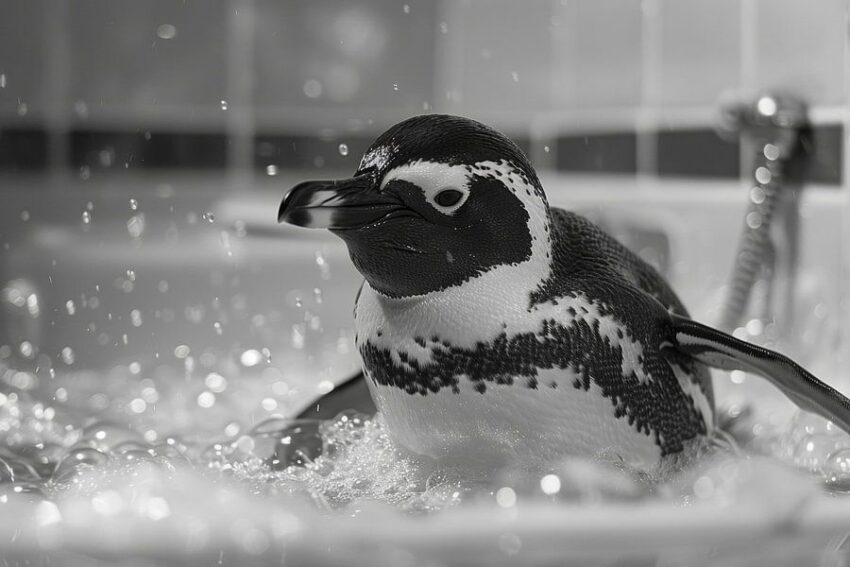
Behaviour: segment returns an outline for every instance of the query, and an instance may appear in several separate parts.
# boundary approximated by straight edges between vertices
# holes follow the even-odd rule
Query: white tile
[[[649,87],[650,102],[662,105],[714,106],[723,91],[733,91],[739,89],[741,56],[740,33],[741,9],[739,0],[661,0],[659,4],[659,38],[657,82]]]
[[[226,96],[226,57],[227,41],[225,4],[219,0],[198,4],[158,0],[140,3],[133,0],[81,0],[72,3],[70,10],[69,35],[71,41],[70,104],[72,108],[79,101],[85,103],[88,113],[96,114],[100,108],[144,109],[149,113],[156,113],[158,108],[178,107],[215,109]]]
[[[551,49],[552,5],[548,0],[518,2],[511,0],[474,0],[447,4],[448,19],[445,34],[438,30],[437,41],[450,41],[452,48],[443,58],[442,63],[448,66],[440,97],[450,94],[455,103],[448,105],[466,113],[486,112],[496,110],[524,113],[546,108],[549,104]]]
[[[811,104],[825,104],[844,103],[844,50],[847,39],[846,0],[820,0],[816,2],[793,0],[756,0],[757,4],[757,69],[754,84],[756,88],[781,88],[804,97]]]
[[[382,0],[341,2],[332,0],[316,0],[308,2],[282,2],[278,0],[258,0],[255,4],[256,13],[255,48],[255,103],[266,110],[300,108],[353,110],[352,117],[361,115],[365,109],[400,115],[421,112],[425,102],[433,103],[434,63],[434,43],[439,34],[436,18],[436,3],[419,0]]]
[[[559,5],[558,18],[561,25],[554,29],[554,53],[553,106],[561,108],[574,105],[586,107],[601,106],[633,106],[640,103],[642,83],[642,15],[640,2],[613,0],[570,0]]]
[[[20,111],[25,111],[26,116],[34,116],[43,112],[45,84],[45,34],[44,2],[38,1],[0,0],[0,113],[4,116],[18,116]]]

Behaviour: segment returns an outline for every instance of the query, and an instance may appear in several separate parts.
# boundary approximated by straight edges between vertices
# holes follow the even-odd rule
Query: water
[[[386,558],[386,542],[395,541],[392,552],[419,559],[422,553],[441,553],[439,544],[430,549],[414,527],[424,518],[442,518],[455,528],[439,537],[458,537],[469,529],[467,514],[486,527],[499,518],[514,528],[491,533],[497,539],[485,548],[503,560],[531,552],[516,523],[525,511],[534,511],[531,525],[561,511],[587,516],[590,523],[600,510],[636,503],[656,513],[699,517],[700,510],[734,510],[767,507],[775,521],[798,510],[801,503],[850,490],[850,438],[819,418],[799,413],[787,427],[767,429],[737,410],[727,425],[747,447],[722,438],[677,473],[660,478],[617,465],[616,456],[605,455],[597,460],[568,459],[537,477],[506,469],[486,479],[409,455],[394,445],[381,420],[348,411],[327,422],[287,419],[293,408],[266,404],[270,392],[285,392],[252,372],[269,363],[264,352],[249,348],[235,355],[242,367],[221,363],[214,372],[185,374],[185,368],[158,366],[145,370],[136,362],[107,372],[63,371],[54,374],[16,369],[8,358],[0,368],[3,387],[0,397],[0,511],[0,542],[16,534],[12,549],[30,556],[68,550],[81,555],[100,555],[108,548],[149,558],[164,557],[190,563],[259,564],[284,554],[327,559],[327,541],[336,541],[354,564]],[[186,345],[177,346],[174,357],[185,363],[194,357]],[[245,421],[261,407],[266,418]],[[447,527],[431,522],[436,534]]]

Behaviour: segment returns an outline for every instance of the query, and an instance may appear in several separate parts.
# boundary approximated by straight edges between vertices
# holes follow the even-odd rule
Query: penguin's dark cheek
[[[405,190],[403,197],[413,211],[411,215],[393,219],[380,225],[357,231],[345,231],[339,234],[345,240],[354,265],[375,289],[389,296],[398,297],[420,295],[457,285],[499,266],[515,264],[528,260],[531,256],[532,243],[528,225],[529,215],[521,201],[497,179],[475,176],[470,183],[470,196],[454,215],[445,215],[426,202],[420,189],[412,185],[405,188],[395,186],[394,191]]]

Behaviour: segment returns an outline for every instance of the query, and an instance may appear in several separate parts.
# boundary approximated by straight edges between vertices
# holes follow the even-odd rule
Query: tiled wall
[[[812,178],[824,183],[839,184],[846,101],[847,0],[539,0],[518,2],[514,0],[380,0],[338,1],[216,0],[181,2],[166,0],[0,0],[0,168],[52,166],[97,169],[176,166],[205,166],[351,167],[357,150],[386,125],[411,114],[435,110],[469,115],[492,123],[513,135],[543,168],[628,174],[734,177],[742,167],[739,147],[718,139],[713,130],[720,98],[774,87],[798,94],[810,102],[821,164]],[[202,136],[210,149],[191,155],[197,140],[182,135]],[[353,150],[341,157],[336,149],[343,141]]]

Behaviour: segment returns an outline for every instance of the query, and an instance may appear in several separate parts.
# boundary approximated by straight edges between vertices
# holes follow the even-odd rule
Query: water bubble
[[[214,322],[213,326],[217,335],[222,335],[223,331],[222,326],[220,322],[216,321],[217,322]]]
[[[349,151],[348,145],[344,143],[340,143],[338,147],[338,150],[341,156],[347,156]]]
[[[90,224],[91,220],[91,215],[89,211],[83,211],[82,216],[81,214],[82,222],[85,224]]]
[[[276,165],[268,165],[266,168],[266,174],[269,176],[273,176],[277,175],[278,171],[278,169]]]
[[[20,218],[23,222],[27,222],[30,218],[30,214],[28,210],[23,210],[20,214]]]
[[[139,433],[129,427],[125,424],[111,421],[99,421],[85,428],[82,433],[82,443],[90,447],[106,452],[115,450],[117,447],[126,445],[128,443],[142,443],[143,439]]]
[[[69,315],[74,315],[76,311],[76,307],[74,301],[69,299],[70,300],[67,300],[65,304],[66,310]]]
[[[409,14],[411,10],[409,4],[404,4],[403,7],[403,11],[405,14]]]
[[[11,466],[7,461],[0,457],[0,484],[14,482],[15,478],[14,472]]]
[[[129,204],[130,208],[132,211],[136,211],[138,207],[138,201],[134,198],[130,198],[129,200]]]
[[[513,82],[518,83],[519,81],[519,73],[517,72],[512,72],[511,74],[512,80]]]
[[[138,309],[134,309],[130,312],[131,322],[134,327],[138,327],[142,326],[143,322],[141,313]]]
[[[215,217],[214,213],[208,211],[208,212],[203,213],[202,217],[206,222],[210,223],[214,223],[215,221]]]
[[[71,450],[67,455],[60,463],[52,475],[52,480],[60,482],[67,482],[71,480],[80,473],[92,467],[99,467],[109,462],[110,458],[109,455],[97,449],[88,447],[82,447]]]
[[[448,23],[446,22],[440,22],[439,27],[440,33],[444,34],[448,33]]]
[[[397,83],[393,83],[393,91],[397,91],[396,92],[399,90],[399,85]]]
[[[136,277],[135,271],[131,269],[127,269],[126,272],[126,278],[130,281],[135,281]]]
[[[6,88],[7,84],[7,78],[5,73],[0,73],[0,88]]]
[[[228,110],[228,102],[225,100],[221,100],[220,103],[221,110],[225,111]]]

